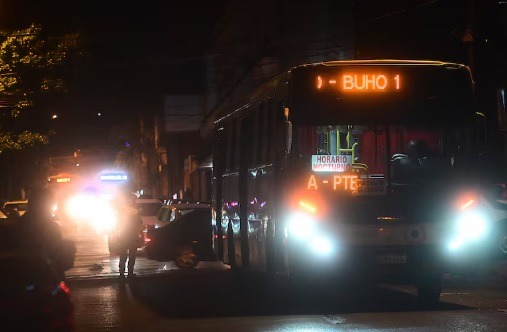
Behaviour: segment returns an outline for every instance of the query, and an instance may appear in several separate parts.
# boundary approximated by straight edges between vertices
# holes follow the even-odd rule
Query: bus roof
[[[294,66],[291,70],[301,67],[308,66],[339,66],[362,65],[373,65],[404,66],[410,65],[419,66],[449,66],[458,68],[465,67],[465,65],[456,63],[439,61],[433,60],[417,60],[391,59],[374,59],[370,60],[341,60],[321,62],[315,63],[305,64]]]
[[[201,134],[206,137],[212,134],[214,126],[218,123],[235,114],[250,107],[252,102],[266,96],[270,96],[278,90],[286,87],[293,73],[307,69],[314,68],[326,68],[350,66],[360,67],[365,66],[370,66],[403,67],[419,66],[424,67],[445,67],[451,69],[463,70],[469,73],[471,82],[473,83],[470,70],[466,65],[457,63],[433,60],[399,59],[374,59],[368,60],[339,60],[302,64],[294,66],[256,88],[239,100],[234,104],[225,104],[219,105],[205,116],[201,124]]]

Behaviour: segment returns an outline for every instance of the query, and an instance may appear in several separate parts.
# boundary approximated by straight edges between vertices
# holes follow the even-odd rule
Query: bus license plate
[[[406,262],[406,255],[398,254],[381,254],[377,256],[377,263],[380,264],[405,264]]]

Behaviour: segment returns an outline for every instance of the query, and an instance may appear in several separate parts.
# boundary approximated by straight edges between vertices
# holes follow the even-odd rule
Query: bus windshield
[[[427,183],[465,167],[472,156],[471,136],[469,130],[462,126],[432,127],[419,126],[387,125],[370,126],[346,124],[342,125],[314,126],[296,125],[293,131],[293,148],[292,159],[299,169],[321,174],[330,173],[338,174],[351,172],[365,176],[373,176],[377,178],[387,178],[389,173],[391,183],[406,184]]]

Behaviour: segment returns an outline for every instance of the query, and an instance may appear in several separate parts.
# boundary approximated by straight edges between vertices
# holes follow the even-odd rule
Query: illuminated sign
[[[360,195],[383,195],[386,193],[387,189],[387,185],[385,180],[383,179],[359,179],[357,182],[357,193]]]
[[[349,155],[312,155],[312,170],[316,172],[343,172],[349,170],[351,167],[352,161],[352,157]]]
[[[100,180],[103,181],[124,181],[128,180],[128,176],[125,174],[102,174],[104,175],[100,175]]]
[[[327,189],[331,189],[334,191],[341,191],[350,192],[351,194],[364,195],[384,195],[386,192],[387,186],[384,179],[370,178],[359,178],[358,175],[351,174],[345,175],[335,175],[324,177],[318,177],[313,173],[309,178],[307,184],[307,189],[312,190]]]
[[[324,186],[329,187],[334,190],[357,191],[357,185],[358,175],[335,175],[329,178],[320,179],[320,181]],[[310,189],[315,189],[315,190],[319,189],[320,183],[318,183],[317,178],[312,174],[308,182],[307,188]]]
[[[57,178],[56,181],[58,183],[66,183],[71,181],[72,180],[68,177],[64,177],[66,178]]]
[[[317,89],[323,89],[329,87],[335,87],[344,92],[375,92],[398,91],[402,89],[402,79],[400,74],[374,73],[341,73],[337,75],[329,78],[318,76],[317,75],[316,84]]]

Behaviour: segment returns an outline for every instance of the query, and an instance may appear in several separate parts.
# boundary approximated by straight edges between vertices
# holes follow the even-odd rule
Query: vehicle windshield
[[[22,203],[16,202],[11,203],[7,202],[4,206],[4,209],[16,209],[19,211],[26,211],[27,209],[27,203]]]
[[[315,172],[345,172],[352,171],[383,178],[390,172],[392,182],[406,184],[416,183],[443,176],[454,170],[463,169],[470,162],[473,155],[473,138],[470,130],[460,127],[439,127],[405,126],[400,125],[390,126],[342,125],[316,126],[301,126],[295,126],[293,133],[293,147],[292,158],[297,168]]]
[[[139,211],[141,216],[155,216],[158,214],[159,210],[162,205],[162,203],[156,202],[152,203],[136,203],[136,207]]]
[[[158,215],[158,220],[165,223],[174,221],[189,213],[190,213],[196,209],[192,208],[180,208],[167,206],[160,210],[159,214]]]

